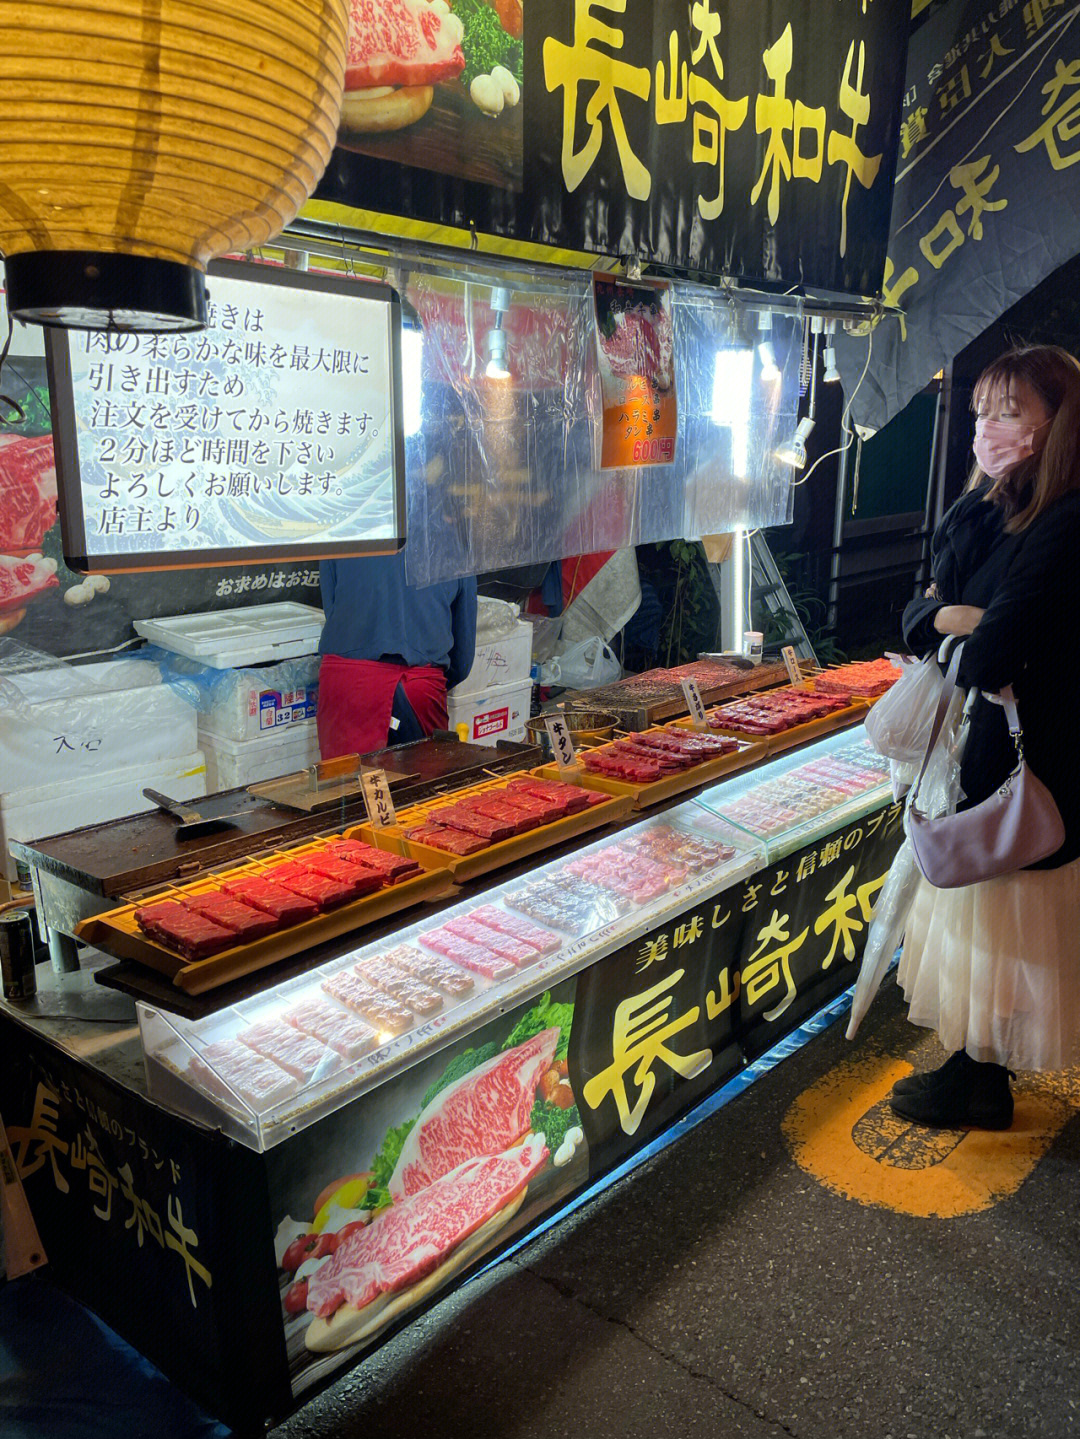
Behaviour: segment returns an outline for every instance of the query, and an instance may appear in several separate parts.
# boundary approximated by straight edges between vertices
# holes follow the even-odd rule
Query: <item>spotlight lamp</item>
[[[799,422],[791,439],[779,447],[776,452],[776,459],[796,469],[804,469],[807,462],[806,441],[815,427],[815,421],[807,416]]]
[[[835,383],[841,381],[841,376],[837,366],[835,343],[836,320],[827,320],[825,330],[824,369],[822,378],[824,383]]]

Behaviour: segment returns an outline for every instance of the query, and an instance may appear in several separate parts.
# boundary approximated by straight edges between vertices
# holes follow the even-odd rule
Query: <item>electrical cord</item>
[[[845,442],[835,449],[826,452],[817,458],[804,475],[790,482],[792,488],[805,484],[818,466],[825,460],[848,450],[857,437],[856,432],[847,426],[851,408],[868,371],[872,353],[873,330],[868,333],[868,348],[866,360],[858,381],[845,405],[841,418],[841,433],[847,437]]]

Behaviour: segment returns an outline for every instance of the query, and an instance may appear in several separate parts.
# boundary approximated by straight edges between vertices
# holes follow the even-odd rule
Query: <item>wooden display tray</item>
[[[766,753],[771,756],[787,751],[809,741],[851,726],[864,719],[869,707],[866,701],[860,699],[845,708],[772,735],[762,736],[728,727],[717,729],[710,728],[708,732],[764,745]],[[692,722],[686,719],[673,722],[676,727],[692,728]]]
[[[76,930],[78,938],[122,960],[133,960],[167,975],[175,986],[190,994],[200,994],[419,903],[442,897],[453,890],[452,880],[445,867],[426,866],[421,873],[249,943],[237,945],[200,960],[190,960],[160,944],[142,932],[135,919],[135,910],[149,904],[219,889],[221,880],[261,873],[275,863],[317,852],[326,847],[326,838],[287,849],[261,854],[258,859],[204,876],[185,885],[166,885],[114,910],[82,920]]]
[[[424,822],[430,811],[476,794],[498,791],[506,787],[502,779],[498,779],[431,799],[398,814],[398,824],[378,831],[381,846],[412,857],[426,867],[440,867],[451,874],[455,882],[469,880],[513,864],[524,858],[559,845],[580,835],[622,819],[629,813],[631,806],[628,798],[612,796],[609,800],[502,841],[498,841],[471,855],[461,856],[406,839],[404,831]],[[370,844],[375,844],[374,832],[368,824],[346,830],[346,838],[356,838]],[[542,772],[537,770],[518,772],[534,776]]]
[[[555,763],[547,765],[533,772],[539,777],[579,784],[583,787],[628,799],[635,811],[641,811],[680,795],[694,791],[707,784],[750,766],[765,758],[768,752],[766,745],[760,742],[743,741],[740,749],[648,783],[628,781],[590,771],[578,760],[573,771],[561,771]]]

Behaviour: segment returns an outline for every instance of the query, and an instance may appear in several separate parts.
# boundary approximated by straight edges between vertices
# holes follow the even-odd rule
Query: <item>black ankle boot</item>
[[[961,1050],[938,1070],[925,1077],[927,1082],[917,1089],[893,1094],[889,1103],[895,1114],[914,1123],[946,1128],[976,1127],[993,1130],[1007,1129],[1012,1124],[1014,1104],[1009,1087],[1010,1071],[1003,1065],[974,1061]]]
[[[937,1084],[947,1080],[951,1081],[958,1080],[961,1073],[967,1069],[976,1065],[977,1061],[972,1060],[963,1049],[950,1055],[943,1065],[931,1071],[913,1073],[895,1082],[890,1097],[897,1097],[904,1094],[921,1093],[929,1086]]]

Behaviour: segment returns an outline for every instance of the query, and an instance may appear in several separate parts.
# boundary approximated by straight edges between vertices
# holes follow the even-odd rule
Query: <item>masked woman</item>
[[[946,514],[933,537],[933,584],[924,599],[911,602],[904,615],[904,635],[912,651],[925,655],[947,635],[965,637],[958,684],[978,689],[961,766],[962,809],[992,796],[1016,766],[1016,754],[1003,710],[984,696],[1014,686],[1029,769],[1050,789],[1065,824],[1066,839],[1058,851],[1029,869],[956,889],[937,889],[922,879],[909,917],[899,974],[913,1023],[934,1029],[950,1057],[940,1069],[899,1081],[890,1099],[893,1110],[911,1122],[950,1127],[1008,1128],[1014,1115],[1009,1069],[1053,1070],[1075,1063],[1080,1053],[1080,673],[1068,657],[1080,607],[1080,363],[1060,347],[1034,346],[1009,351],[986,369],[974,387],[975,464],[966,492]]]

